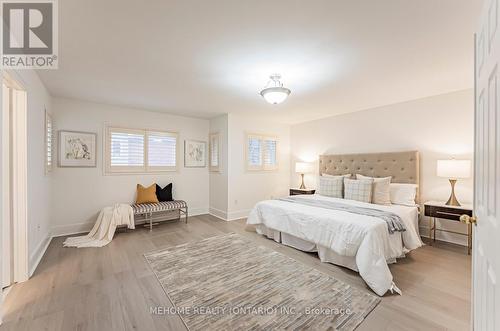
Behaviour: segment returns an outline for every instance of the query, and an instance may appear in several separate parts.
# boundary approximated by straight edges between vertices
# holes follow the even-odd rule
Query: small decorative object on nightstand
[[[312,164],[311,163],[301,162],[297,162],[295,168],[296,173],[299,173],[301,176],[301,184],[300,189],[305,190],[306,188],[304,182],[304,174],[307,173],[311,173],[313,170]]]
[[[436,223],[435,219],[438,218],[450,220],[457,221],[461,222],[461,216],[464,215],[471,217],[473,216],[473,210],[472,206],[465,205],[459,206],[450,206],[442,202],[430,201],[425,203],[424,204],[424,215],[429,217],[429,237],[431,245],[436,238],[436,231],[440,231],[445,232],[452,233],[460,235],[464,235],[468,237],[467,248],[467,252],[470,256],[472,245],[472,222],[465,223],[467,224],[467,234],[441,229],[436,229]]]
[[[290,195],[311,195],[315,193],[315,190],[313,189],[290,189]]]

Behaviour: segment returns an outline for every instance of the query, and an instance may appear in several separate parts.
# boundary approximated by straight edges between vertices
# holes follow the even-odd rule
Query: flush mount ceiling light
[[[283,87],[283,85],[280,81],[282,75],[276,74],[270,75],[270,80],[264,89],[260,93],[263,98],[269,103],[274,104],[279,104],[286,100],[286,99],[291,92],[288,88]]]

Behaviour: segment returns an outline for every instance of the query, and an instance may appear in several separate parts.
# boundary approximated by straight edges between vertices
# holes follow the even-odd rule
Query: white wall
[[[220,147],[219,145],[220,160],[219,171],[215,172],[210,172],[209,178],[210,178],[209,186],[210,192],[210,213],[213,215],[223,219],[227,219],[228,197],[228,114],[217,117],[210,120],[210,133],[219,133],[220,137]]]
[[[255,204],[262,200],[288,195],[290,179],[290,125],[274,123],[248,116],[229,114],[228,119],[228,152],[229,164],[228,179],[228,202],[227,219],[231,220],[246,217]],[[246,133],[257,133],[277,136],[279,140],[278,146],[279,152],[279,169],[275,171],[249,172],[246,170],[245,161]]]
[[[35,71],[31,70],[20,70],[18,71],[9,71],[10,76],[23,86],[27,93],[27,120],[28,144],[27,148],[28,156],[28,173],[27,178],[28,184],[27,197],[28,237],[29,269],[31,273],[42,255],[50,237],[51,209],[50,211],[51,199],[51,174],[45,175],[45,109],[51,113],[51,97]]]
[[[88,230],[93,224],[99,210],[104,207],[118,203],[130,203],[134,201],[135,197],[136,184],[150,185],[155,182],[162,186],[173,182],[173,198],[187,201],[191,215],[207,213],[209,206],[209,180],[208,167],[202,168],[185,168],[183,163],[184,139],[193,139],[207,141],[209,130],[209,121],[205,120],[101,104],[58,98],[53,98],[54,119],[58,130],[71,130],[97,133],[97,150],[98,155],[96,168],[55,168],[53,175],[53,188],[52,219],[53,233],[56,235]],[[118,126],[136,128],[146,128],[162,130],[172,130],[178,132],[180,141],[179,168],[177,172],[170,172],[155,174],[134,174],[104,175],[103,166],[103,132],[105,123]]]
[[[316,161],[321,154],[363,153],[419,150],[421,154],[421,198],[423,202],[430,200],[446,200],[449,195],[450,186],[447,179],[436,177],[436,160],[453,157],[473,159],[474,95],[472,90],[461,91],[368,110],[331,117],[291,126],[291,148],[294,161]],[[473,183],[472,179],[460,180],[457,184],[457,198],[464,203],[472,203]],[[438,233],[437,238],[465,244],[465,237],[444,233]],[[466,231],[465,226],[456,222],[442,221],[444,227],[462,232]],[[306,178],[306,186],[315,187],[317,177],[309,174]],[[292,185],[299,182],[299,176],[291,170],[290,174]],[[421,222],[422,230],[427,226],[427,221]]]

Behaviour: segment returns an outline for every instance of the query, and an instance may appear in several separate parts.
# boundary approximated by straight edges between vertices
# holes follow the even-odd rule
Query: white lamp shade
[[[308,173],[312,173],[313,171],[313,165],[312,163],[302,162],[297,162],[295,166],[295,169],[296,173],[300,173],[303,174]]]
[[[471,174],[471,160],[457,160],[451,159],[453,160],[437,160],[437,176],[452,179],[465,178],[469,178]]]
[[[290,90],[286,88],[280,87],[270,87],[272,88],[267,88],[261,91],[261,94],[265,100],[269,103],[274,104],[279,104],[286,100],[286,99],[290,93]]]

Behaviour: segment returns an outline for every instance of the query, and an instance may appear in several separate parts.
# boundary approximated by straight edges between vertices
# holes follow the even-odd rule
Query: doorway
[[[16,282],[21,282],[28,279],[27,217],[27,94],[22,84],[4,71],[2,81],[1,147],[1,164],[2,186],[1,193],[2,209],[2,248],[2,289],[4,290]]]

